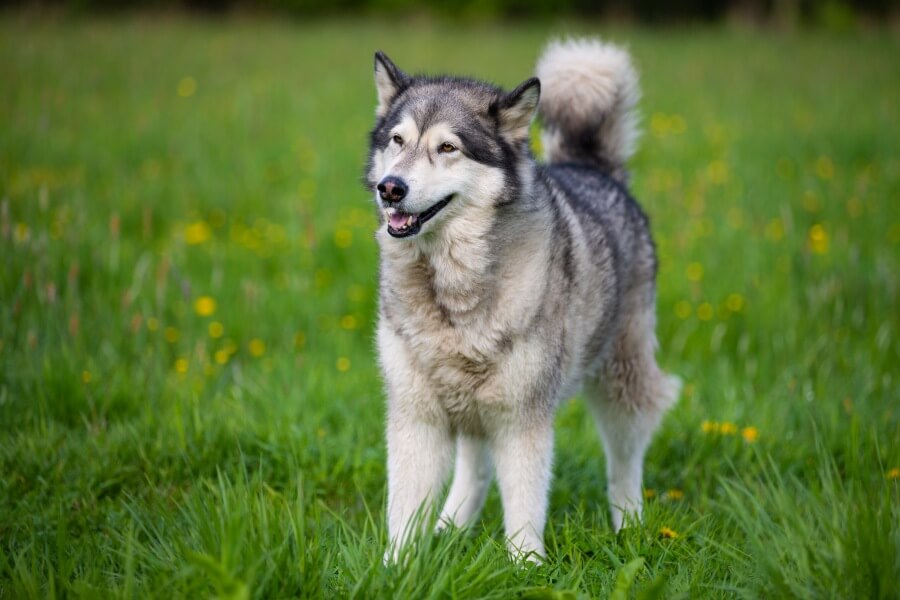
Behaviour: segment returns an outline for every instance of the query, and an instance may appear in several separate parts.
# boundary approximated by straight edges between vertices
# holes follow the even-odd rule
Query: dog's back
[[[605,223],[606,234],[613,237],[621,254],[619,261],[634,268],[621,274],[628,278],[633,270],[639,279],[655,278],[655,255],[646,217],[626,189],[628,178],[627,163],[634,152],[639,135],[636,105],[640,95],[637,74],[626,50],[591,39],[551,43],[538,61],[536,72],[543,85],[539,109],[542,119],[542,139],[545,155],[547,176],[564,190],[566,200],[587,220]],[[632,264],[636,258],[641,264]]]
[[[625,325],[625,319],[638,294],[641,305],[653,305],[657,264],[647,217],[627,190],[628,178],[627,162],[634,152],[639,133],[636,106],[640,94],[637,75],[627,52],[616,46],[593,40],[575,40],[551,43],[539,59],[536,71],[542,85],[539,111],[542,118],[542,138],[545,164],[539,168],[538,186],[546,187],[548,199],[574,218],[563,219],[564,231],[557,233],[594,251],[583,270],[592,271],[591,284],[603,288],[601,301],[607,305],[584,354],[584,368],[603,360],[608,348]]]

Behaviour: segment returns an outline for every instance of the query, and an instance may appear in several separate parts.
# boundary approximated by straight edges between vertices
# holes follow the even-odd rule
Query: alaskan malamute
[[[455,77],[408,75],[381,52],[375,54],[375,79],[378,101],[366,176],[381,218],[377,235],[381,256],[378,349],[387,392],[388,514],[389,560],[425,521],[415,516],[436,502],[455,459],[454,477],[437,526],[470,524],[478,514],[495,471],[499,485],[509,549],[515,557],[541,558],[552,462],[554,409],[567,397],[582,391],[596,420],[607,458],[608,495],[614,529],[641,515],[643,455],[664,412],[678,399],[680,381],[660,371],[655,359],[655,249],[644,213],[628,193],[626,164],[637,139],[635,104],[639,95],[637,75],[625,50],[593,39],[552,43],[538,61],[536,75],[509,92],[481,81]],[[535,162],[530,150],[529,129],[536,111],[541,115],[544,163]]]

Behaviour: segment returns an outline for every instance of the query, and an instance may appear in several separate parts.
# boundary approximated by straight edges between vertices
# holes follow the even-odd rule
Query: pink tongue
[[[398,211],[390,215],[389,219],[389,223],[392,228],[397,229],[405,225],[408,219],[409,215]]]

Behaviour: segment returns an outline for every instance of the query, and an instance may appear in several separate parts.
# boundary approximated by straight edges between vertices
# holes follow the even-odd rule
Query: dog
[[[515,559],[545,559],[543,539],[552,467],[554,410],[565,399],[581,391],[595,418],[605,452],[612,525],[615,530],[641,517],[643,456],[666,410],[677,401],[681,380],[660,370],[656,362],[655,309],[656,254],[647,218],[627,190],[627,163],[637,143],[638,78],[627,51],[592,38],[552,42],[538,60],[536,74],[510,91],[471,78],[407,75],[382,52],[375,53],[376,122],[371,133],[365,181],[374,198],[379,218],[380,273],[377,348],[387,396],[388,562],[423,528],[452,468],[453,477],[437,527],[470,525],[479,514],[495,472],[499,487],[508,549]],[[541,116],[544,163],[536,162],[530,150],[530,127],[537,112]]]

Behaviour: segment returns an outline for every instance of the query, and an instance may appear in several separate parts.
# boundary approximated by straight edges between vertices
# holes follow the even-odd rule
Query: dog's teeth
[[[406,227],[407,227],[411,226],[414,220],[414,216],[410,214],[407,220]]]

